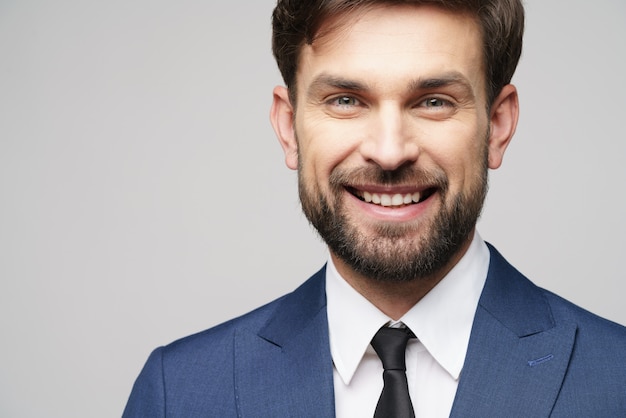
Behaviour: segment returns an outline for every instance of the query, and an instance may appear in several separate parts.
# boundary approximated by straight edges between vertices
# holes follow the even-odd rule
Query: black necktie
[[[415,418],[414,413],[408,390],[408,386],[406,374],[405,354],[407,342],[412,336],[409,329],[405,329],[383,327],[376,334],[372,340],[371,344],[383,363],[383,376],[384,386],[375,411],[374,418]]]

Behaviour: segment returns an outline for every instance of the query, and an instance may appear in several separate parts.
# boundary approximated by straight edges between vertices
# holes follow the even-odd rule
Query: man
[[[532,284],[480,238],[475,228],[487,190],[487,170],[498,168],[516,127],[518,115],[517,90],[509,84],[521,52],[523,9],[518,0],[377,1],[373,0],[280,0],[274,12],[274,53],[287,86],[275,88],[271,119],[289,167],[298,170],[300,198],[304,212],[328,245],[330,256],[327,266],[293,292],[244,316],[154,351],[134,386],[124,416],[387,417],[609,417],[626,416],[626,329],[597,317]],[[393,334],[402,338],[399,365],[388,367],[383,339]]]

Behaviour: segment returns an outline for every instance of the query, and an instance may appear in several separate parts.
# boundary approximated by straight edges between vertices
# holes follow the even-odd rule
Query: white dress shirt
[[[479,298],[486,279],[490,257],[488,248],[476,232],[468,251],[446,277],[414,306],[398,321],[409,327],[418,338],[409,341],[406,353],[407,376],[410,395],[417,418],[428,418],[449,417],[466,353],[473,321]],[[372,417],[383,386],[382,373],[382,364],[369,343],[380,327],[394,322],[362,296],[341,277],[330,259],[327,266],[326,279],[327,306],[331,355],[334,363],[334,382],[336,417],[343,418]]]

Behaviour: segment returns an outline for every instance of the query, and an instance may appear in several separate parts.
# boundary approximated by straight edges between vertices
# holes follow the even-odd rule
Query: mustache
[[[419,187],[423,186],[440,188],[444,191],[448,190],[449,183],[448,179],[444,172],[438,169],[428,170],[412,165],[403,165],[394,170],[384,170],[375,164],[351,169],[346,169],[338,167],[333,170],[330,175],[329,180],[331,187],[336,188],[341,188],[347,186],[356,187],[369,185],[392,186],[403,186],[410,185]]]

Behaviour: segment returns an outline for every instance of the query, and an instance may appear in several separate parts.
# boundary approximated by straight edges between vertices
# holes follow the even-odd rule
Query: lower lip
[[[400,207],[389,207],[368,203],[359,199],[350,193],[346,191],[351,205],[353,204],[368,217],[381,221],[392,222],[406,222],[414,220],[422,216],[431,204],[435,196],[439,193],[435,192],[423,201],[417,204],[412,204]]]

